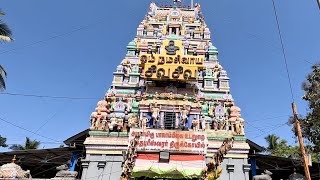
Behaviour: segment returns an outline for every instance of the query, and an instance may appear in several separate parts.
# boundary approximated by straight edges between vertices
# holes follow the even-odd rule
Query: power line
[[[292,102],[294,102],[294,98],[292,86],[291,80],[288,68],[287,59],[285,50],[283,41],[281,31],[279,22],[276,8],[274,0],[272,0],[273,8],[275,16],[277,27],[279,37],[281,45],[282,52],[284,60],[286,70],[287,74],[287,76],[289,83],[291,94]]]
[[[23,130],[36,135],[47,139],[51,140],[55,142],[63,142],[61,141],[60,141],[53,139],[49,137],[44,136],[35,132],[20,126],[6,120],[0,117],[0,120],[6,123],[16,127]]]
[[[255,139],[264,135],[271,132],[284,126],[284,125],[288,125],[285,123],[283,124],[278,126],[268,131],[264,131],[264,133],[262,133],[250,139]]]
[[[66,110],[67,108],[64,106],[68,103],[66,103],[63,105],[63,109],[62,110],[58,110],[49,118],[34,132],[39,132],[40,130],[41,129],[50,121],[60,112],[60,113]],[[72,102],[72,100],[68,101],[71,102]]]
[[[20,47],[15,48],[0,52],[0,55],[14,51],[27,48],[34,45],[44,43],[54,39],[60,38],[61,37],[70,35],[74,33],[91,27],[96,24],[97,24],[104,20],[102,19],[101,19],[97,21],[96,22],[79,27],[67,32],[52,36],[45,39],[33,42]]]
[[[62,96],[58,96],[42,95],[30,94],[14,93],[3,92],[1,93],[0,94],[0,95],[4,95],[17,96],[32,97],[39,98],[43,98],[58,99],[62,99],[79,100],[98,100],[102,98],[86,97],[78,97]]]
[[[249,121],[250,123],[259,122],[265,120],[275,119],[279,119],[283,117],[290,117],[290,115],[281,115],[283,116],[278,116],[272,117],[262,118],[258,120],[251,120]],[[248,120],[246,121],[247,123],[248,121]]]

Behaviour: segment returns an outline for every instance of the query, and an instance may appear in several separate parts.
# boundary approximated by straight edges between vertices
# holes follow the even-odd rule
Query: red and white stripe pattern
[[[159,154],[138,154],[137,159],[136,157],[135,167],[140,168],[150,167],[162,169],[160,168],[167,168],[171,167],[179,169],[183,169],[188,170],[186,169],[201,170],[206,167],[205,158],[203,155],[170,155],[170,162],[168,163],[159,163]]]

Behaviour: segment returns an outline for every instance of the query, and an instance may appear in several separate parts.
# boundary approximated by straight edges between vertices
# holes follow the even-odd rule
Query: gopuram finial
[[[12,160],[12,163],[15,163],[16,159],[16,155],[15,154]]]

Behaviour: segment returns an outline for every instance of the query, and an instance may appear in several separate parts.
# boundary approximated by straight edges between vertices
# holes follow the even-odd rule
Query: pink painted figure
[[[241,110],[240,108],[236,106],[232,106],[230,109],[231,112],[230,117],[230,122],[232,126],[233,131],[237,133],[238,134],[239,134],[243,133],[241,122],[242,124],[244,120],[241,117]],[[241,119],[243,120],[240,120]]]
[[[93,130],[98,130],[102,127],[100,127],[103,119],[106,119],[107,115],[107,113],[106,112],[102,112],[98,111],[99,112],[93,112],[91,115],[91,125],[90,129]]]

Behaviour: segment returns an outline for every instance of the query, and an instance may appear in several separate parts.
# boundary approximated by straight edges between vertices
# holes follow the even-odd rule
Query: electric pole
[[[295,104],[293,101],[292,106],[292,107],[294,118],[293,116],[294,120],[295,127],[299,142],[300,146],[301,153],[302,157],[302,159],[304,166],[305,175],[307,180],[311,180],[310,172],[309,171],[308,162],[304,146],[303,138],[302,136],[300,124],[298,117],[297,109]],[[320,0],[316,0],[319,2]]]

